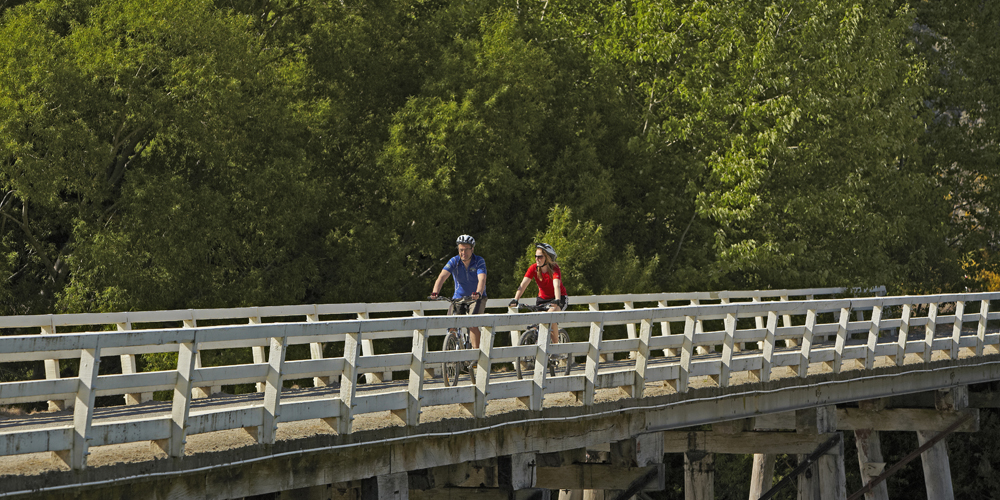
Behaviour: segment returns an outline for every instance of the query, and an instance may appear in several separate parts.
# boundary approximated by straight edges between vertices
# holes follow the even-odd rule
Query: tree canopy
[[[2,314],[416,299],[426,294],[460,233],[473,233],[490,269],[488,288],[493,297],[512,293],[539,238],[557,247],[571,294],[737,288],[889,285],[891,291],[936,291],[973,287],[996,264],[998,196],[996,188],[998,8],[983,2],[826,1],[437,2],[424,0],[390,2],[87,0],[0,3],[0,269]]]

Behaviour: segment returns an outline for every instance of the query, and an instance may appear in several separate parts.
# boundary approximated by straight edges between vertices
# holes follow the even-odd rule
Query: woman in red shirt
[[[535,262],[528,269],[510,304],[514,308],[531,280],[535,281],[539,290],[536,305],[549,304],[549,312],[557,312],[566,309],[568,301],[566,290],[562,282],[560,269],[556,262],[556,252],[548,243],[537,243],[535,247]],[[558,343],[558,327],[557,323],[552,323],[550,333],[551,343]]]

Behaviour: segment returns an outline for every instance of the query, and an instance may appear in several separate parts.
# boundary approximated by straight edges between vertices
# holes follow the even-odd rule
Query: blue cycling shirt
[[[457,255],[450,259],[443,269],[451,273],[455,283],[455,291],[452,298],[456,299],[469,296],[477,291],[478,285],[478,274],[486,274],[486,267],[485,260],[480,256],[473,254],[468,267],[462,262],[461,258]]]

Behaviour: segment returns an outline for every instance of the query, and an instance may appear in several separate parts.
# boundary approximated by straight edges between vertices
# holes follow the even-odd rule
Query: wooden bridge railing
[[[410,317],[323,320],[321,314],[361,314],[347,306],[317,306],[223,310],[228,318],[250,319],[243,325],[196,326],[196,320],[220,318],[217,311],[189,311],[190,322],[176,328],[127,329],[121,331],[0,337],[0,363],[79,359],[78,377],[0,383],[0,404],[73,399],[75,403],[72,425],[0,432],[0,455],[53,451],[75,468],[84,468],[89,447],[140,441],[156,442],[171,456],[182,457],[186,435],[238,428],[256,428],[259,442],[274,442],[277,423],[321,418],[342,434],[349,433],[354,416],[389,410],[407,425],[418,425],[421,407],[461,403],[476,417],[483,417],[489,401],[516,397],[532,410],[541,410],[544,394],[572,392],[584,405],[592,405],[597,389],[619,388],[639,398],[652,383],[664,382],[678,392],[686,393],[693,377],[709,377],[720,386],[728,386],[737,372],[747,372],[752,380],[768,381],[779,367],[789,367],[804,378],[812,364],[825,364],[836,373],[853,363],[870,370],[883,356],[900,366],[908,353],[912,362],[929,362],[936,352],[955,360],[963,349],[974,357],[996,352],[1000,334],[987,332],[987,321],[1000,319],[1000,313],[989,313],[991,300],[1000,300],[1000,293],[809,300],[763,300],[774,295],[733,292],[681,297],[675,294],[574,298],[592,304],[589,311],[469,316],[423,316],[422,311],[441,309],[441,303],[421,302],[365,306],[365,312],[418,312]],[[149,393],[163,390],[174,391],[170,416],[139,416],[127,421],[94,420],[95,396]],[[585,357],[584,370],[566,376],[548,377],[543,363],[537,363],[530,379],[490,378],[491,366],[525,356],[545,357],[554,353]],[[239,407],[211,408],[193,414],[190,410],[196,387],[260,383],[264,399]],[[179,352],[176,370],[98,375],[102,356],[131,356],[156,352]],[[478,361],[476,384],[447,387],[425,382],[425,368],[445,362]],[[483,335],[480,350],[428,352],[427,340],[453,327],[481,326]],[[255,347],[269,346],[267,358],[250,364],[202,367],[196,362],[199,350]],[[77,325],[176,321],[176,311],[76,316]],[[310,378],[325,381],[340,380],[335,393],[281,401],[283,381]],[[357,391],[360,374],[408,371],[407,386],[388,386],[382,391]],[[287,358],[289,345],[322,343],[343,342],[344,357]],[[540,324],[539,345],[500,347],[493,339],[502,332],[523,330],[529,324]],[[553,320],[563,327],[588,327],[587,341],[550,345],[543,330]],[[411,339],[411,351],[380,354],[361,353],[364,341],[395,338]],[[605,339],[606,326],[638,325],[637,333],[621,339]],[[667,304],[663,307],[599,310],[600,304],[630,302]],[[307,322],[263,322],[256,318],[294,314],[306,314]],[[616,353],[626,353],[629,358],[613,363],[604,363]],[[29,320],[47,319],[54,332],[57,316],[40,316]],[[872,312],[852,321],[850,311]],[[688,305],[668,306],[674,301],[689,301]],[[699,348],[712,356],[696,357]],[[777,297],[797,297],[793,290]],[[714,300],[717,304],[689,303]],[[15,319],[3,318],[8,327]],[[833,342],[819,341],[832,335]]]
[[[275,320],[293,321],[298,317],[310,322],[348,317],[366,319],[374,315],[387,315],[410,314],[423,317],[427,312],[443,313],[448,307],[446,303],[429,301],[412,302],[325,304],[233,308],[100,313],[31,315],[0,317],[0,329],[38,329],[42,335],[67,331],[97,331],[106,330],[131,331],[136,328],[160,327],[173,323],[191,329],[201,324],[258,324]],[[573,304],[588,304],[591,310],[599,310],[601,306],[616,308],[632,309],[636,303],[657,303],[660,307],[679,302],[696,305],[702,302],[714,302],[778,300],[800,297],[810,300],[818,296],[831,296],[862,293],[884,295],[884,287],[861,291],[842,288],[666,293],[574,297]],[[122,374],[138,373],[136,355],[158,351],[146,351],[121,355]],[[48,359],[44,361],[46,380],[60,379],[60,366],[58,359]],[[124,394],[126,404],[138,404],[152,399],[152,392]],[[257,345],[250,345],[255,363],[264,363],[266,343]],[[207,397],[210,393],[221,392],[221,386],[195,387],[195,397]],[[487,305],[488,310],[505,309],[509,299],[489,299]],[[362,355],[369,356],[375,352],[372,338],[362,339]],[[366,373],[367,382],[377,382],[391,377],[391,372],[377,373]],[[64,409],[72,405],[72,400],[52,400],[49,408],[53,410]],[[317,343],[311,343],[310,348],[313,359],[322,358],[322,347]],[[195,368],[202,368],[200,350],[214,348],[204,344],[195,355]],[[633,339],[636,335],[635,325],[628,325],[628,333]],[[512,345],[517,343],[517,331],[512,331],[510,335]],[[313,382],[318,385],[327,382],[320,377]],[[261,382],[256,389],[263,393],[264,386]]]

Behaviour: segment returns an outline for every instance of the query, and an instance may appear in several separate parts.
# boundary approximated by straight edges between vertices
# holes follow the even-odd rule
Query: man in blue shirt
[[[439,275],[432,290],[431,297],[436,298],[448,276],[454,276],[455,290],[452,299],[471,297],[476,300],[472,310],[472,314],[480,314],[484,312],[487,299],[485,288],[486,282],[486,264],[483,258],[473,253],[475,241],[471,235],[462,235],[457,238],[458,255],[450,259]],[[479,348],[480,336],[480,331],[478,327],[469,327],[470,338],[473,348]],[[454,304],[449,310],[449,314],[454,314]]]

